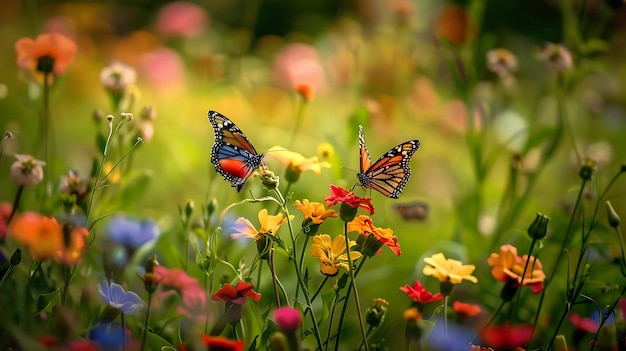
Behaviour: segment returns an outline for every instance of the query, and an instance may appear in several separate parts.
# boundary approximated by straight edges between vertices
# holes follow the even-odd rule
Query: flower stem
[[[447,314],[449,296],[447,294],[444,298],[443,303],[443,307],[444,327],[444,337],[446,337],[447,339],[448,333],[448,316],[447,318],[448,312]]]
[[[124,313],[122,313],[120,314],[121,318],[122,337],[122,351],[125,351],[126,349],[126,339],[125,322]]]
[[[50,159],[51,148],[50,135],[52,127],[50,118],[49,95],[49,86],[48,82],[51,72],[47,71],[44,71],[43,84],[43,106],[42,125],[41,123],[44,152],[44,160],[47,166],[49,175],[46,180],[43,192],[42,205],[45,204],[48,194],[52,184],[50,179],[54,179],[52,173],[54,169]]]
[[[150,312],[151,306],[152,292],[149,292],[148,295],[147,308],[145,320],[141,346],[140,350],[143,351],[145,348],[146,340],[148,331]]]
[[[533,238],[531,242],[530,247],[528,253],[528,258],[525,263],[523,271],[519,284],[520,288],[523,286],[524,279],[530,262],[530,258],[532,254],[534,247],[537,243],[537,239]],[[521,289],[517,289],[515,292],[515,299],[509,313],[509,322],[512,322],[512,319],[517,307],[520,297],[521,293],[519,292]],[[533,267],[537,260],[537,259],[536,256],[533,260]],[[531,278],[532,280],[532,273]]]
[[[275,298],[276,308],[278,308],[281,306],[278,292],[277,283],[277,277],[275,272],[274,259],[275,249],[273,246],[270,250],[269,265],[272,277],[272,281],[274,290],[274,294]]]
[[[18,189],[13,205],[11,212],[8,218],[6,223],[6,227],[9,227],[10,224],[12,219],[17,211],[23,193],[24,187],[22,184]]]

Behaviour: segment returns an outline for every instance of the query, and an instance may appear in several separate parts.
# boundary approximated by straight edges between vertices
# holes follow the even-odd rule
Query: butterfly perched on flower
[[[373,189],[390,198],[397,198],[404,188],[410,177],[411,173],[409,162],[411,158],[420,145],[419,140],[411,140],[398,145],[388,151],[375,162],[372,164],[370,156],[366,146],[363,131],[363,127],[359,126],[360,166],[360,172],[356,175],[362,187]]]
[[[233,187],[237,187],[237,191],[240,192],[247,179],[255,169],[259,168],[263,163],[264,154],[258,154],[254,147],[243,133],[230,119],[216,111],[208,111],[208,118],[214,130],[215,136],[215,142],[211,151],[211,161],[215,167],[217,172],[221,174]]]

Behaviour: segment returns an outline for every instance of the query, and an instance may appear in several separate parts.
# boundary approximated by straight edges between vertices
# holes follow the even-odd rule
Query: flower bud
[[[342,221],[346,222],[350,222],[353,221],[356,216],[358,208],[359,207],[352,207],[343,201],[340,205],[339,217],[340,217]]]
[[[376,298],[366,312],[366,322],[370,327],[375,328],[381,325],[384,319],[389,303],[385,300],[381,298]]]
[[[262,185],[268,190],[273,190],[279,187],[279,177],[274,174],[274,172],[273,172],[268,169],[264,167],[260,174]]]
[[[547,226],[550,218],[538,212],[535,219],[531,224],[528,229],[528,233],[530,237],[536,240],[541,240],[546,236],[547,230]]]
[[[617,229],[620,223],[620,218],[619,216],[614,209],[611,204],[610,201],[606,201],[608,220],[609,223],[612,227]]]
[[[187,219],[192,216],[193,213],[195,208],[195,205],[193,200],[190,199],[186,202],[184,210],[185,211],[185,215]]]
[[[284,334],[280,332],[275,332],[270,335],[270,350],[273,351],[291,351],[288,345],[287,340]]]
[[[553,346],[555,351],[568,351],[567,343],[566,339],[564,335],[561,334],[556,336]]]
[[[449,282],[449,278],[448,276],[448,281],[440,283],[440,292],[444,297],[450,295],[455,285]]]
[[[16,154],[15,156],[17,160],[11,165],[11,176],[16,183],[20,186],[32,186],[37,184],[43,180],[44,175],[43,166],[45,166],[45,162],[37,160],[32,156]]]
[[[20,264],[21,260],[21,248],[20,250],[19,248],[15,250],[11,257],[10,262],[12,266],[16,266]]]
[[[595,167],[593,160],[589,159],[587,159],[585,163],[581,168],[579,172],[579,175],[583,180],[588,181],[592,178],[594,171],[594,165]]]
[[[274,317],[276,323],[283,332],[288,333],[298,330],[302,321],[302,317],[299,310],[289,306],[285,306],[277,309],[274,312]]]
[[[294,165],[292,161],[286,168],[285,171],[285,180],[289,183],[294,183],[298,181],[302,172],[300,168],[295,165]]]
[[[407,340],[418,341],[421,339],[422,333],[422,315],[416,307],[412,307],[404,311],[403,315],[407,322],[405,329],[405,337]]]

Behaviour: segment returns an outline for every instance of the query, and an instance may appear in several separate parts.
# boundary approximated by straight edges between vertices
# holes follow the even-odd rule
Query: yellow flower
[[[282,224],[286,223],[287,218],[283,218],[283,214],[273,215],[268,215],[267,209],[262,209],[258,214],[259,223],[261,225],[259,230],[257,231],[253,224],[248,220],[242,217],[237,219],[230,229],[234,232],[230,234],[231,238],[247,238],[258,239],[265,234],[275,235]]]
[[[333,146],[329,143],[323,143],[319,145],[318,146],[317,151],[317,155],[319,159],[323,160],[327,160],[331,159],[334,155],[334,150]]]
[[[423,272],[425,275],[432,276],[438,279],[443,283],[448,282],[452,284],[458,284],[465,280],[477,283],[478,279],[470,274],[475,270],[475,265],[463,265],[461,261],[450,259],[446,259],[442,253],[438,253],[430,257],[425,258],[424,261],[428,264],[424,267]]]
[[[103,173],[104,175],[108,175],[106,179],[112,184],[115,184],[120,182],[121,178],[121,174],[118,168],[114,169],[114,164],[110,162],[106,162],[104,165],[103,169]]]
[[[337,274],[339,267],[341,267],[349,271],[350,269],[348,262],[348,255],[346,252],[346,241],[344,236],[337,236],[331,242],[331,236],[324,234],[314,236],[311,250],[313,257],[317,257],[321,260],[320,269],[321,273],[328,276],[333,276]],[[359,252],[353,251],[355,252],[350,252],[350,260],[354,261],[363,255]],[[349,243],[350,248],[356,245],[356,242],[351,240]]]
[[[325,219],[330,218],[336,218],[338,215],[335,210],[331,209],[326,210],[324,204],[316,202],[311,202],[307,199],[303,199],[302,201],[296,200],[294,204],[305,216],[305,220],[311,220],[313,224],[319,224],[323,223]]]
[[[267,153],[280,161],[286,167],[299,172],[303,172],[309,170],[313,171],[316,175],[320,175],[322,168],[330,168],[331,166],[328,162],[320,161],[317,156],[307,158],[301,154],[296,152],[290,151],[283,147],[279,146],[273,146]]]

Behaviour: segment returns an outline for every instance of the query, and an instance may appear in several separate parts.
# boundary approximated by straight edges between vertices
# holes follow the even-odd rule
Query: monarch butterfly
[[[221,174],[225,180],[229,181],[233,187],[237,187],[237,191],[240,192],[247,179],[252,173],[256,169],[261,166],[263,162],[264,154],[258,154],[253,146],[244,134],[230,119],[216,111],[208,111],[208,118],[214,130],[215,136],[215,142],[211,151],[211,161],[215,167],[217,172]]]
[[[411,140],[398,145],[385,153],[372,165],[370,156],[366,146],[363,131],[363,127],[359,126],[360,166],[360,172],[356,175],[362,187],[373,189],[390,198],[397,198],[404,188],[410,177],[411,173],[409,162],[412,156],[420,146],[419,140]]]

